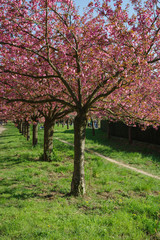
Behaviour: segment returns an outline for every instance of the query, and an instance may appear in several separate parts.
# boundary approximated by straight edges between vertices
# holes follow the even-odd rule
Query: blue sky
[[[82,10],[84,6],[85,8],[91,0],[74,0],[77,6],[79,5],[81,8]]]
[[[84,12],[83,11],[83,8],[86,7],[87,7],[88,3],[92,1],[90,0],[74,0],[74,1],[78,7],[79,5],[80,7],[80,13]]]
[[[88,3],[92,1],[93,0],[74,0],[74,1],[78,7],[79,5],[80,7],[80,14],[84,13],[83,12],[83,8],[86,7],[87,7]],[[124,4],[125,5],[130,1],[128,0],[123,0]],[[130,9],[130,13],[133,13],[132,9],[131,11]],[[111,5],[113,2],[113,0],[111,0]]]

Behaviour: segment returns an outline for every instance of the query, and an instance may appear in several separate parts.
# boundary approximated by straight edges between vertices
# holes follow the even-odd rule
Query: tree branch
[[[0,72],[1,73],[5,72],[6,73],[16,74],[22,76],[30,77],[36,79],[52,78],[58,78],[58,76],[56,75],[50,75],[46,76],[48,75],[44,76],[36,76],[28,74],[22,73],[17,72],[8,70],[3,70],[5,71]],[[2,68],[1,66],[0,68]]]

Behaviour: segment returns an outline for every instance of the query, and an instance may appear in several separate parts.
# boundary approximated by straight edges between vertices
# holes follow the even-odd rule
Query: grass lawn
[[[73,147],[60,142],[54,139],[54,158],[52,162],[44,162],[39,160],[43,150],[43,130],[39,130],[39,145],[32,149],[31,141],[27,142],[25,139],[12,124],[7,124],[7,130],[0,135],[0,240],[24,239],[33,240],[37,239],[58,240],[93,240],[104,239],[108,240],[112,239],[121,240],[156,240],[160,239],[160,181],[125,169],[86,152],[85,174],[87,194],[84,198],[80,197],[76,198],[67,196],[70,190],[70,186],[73,168]],[[124,140],[113,139],[108,141],[103,132],[97,129],[95,138],[91,135],[91,129],[87,129],[87,135],[86,146],[108,156],[130,164],[149,172],[160,176],[160,158],[158,152],[145,146],[135,144],[131,146]],[[55,136],[64,139],[73,143],[73,129],[66,130],[66,127],[56,127]]]
[[[95,136],[93,136],[92,131],[92,129],[87,129],[86,134],[86,147],[92,150],[96,151],[105,156],[108,157],[115,159],[121,162],[129,164],[134,167],[138,168],[153,174],[160,176],[160,146],[158,145],[153,145],[136,141],[133,141],[133,144],[129,144],[127,139],[112,137],[112,138],[108,140],[107,138],[107,134],[100,130],[95,130]],[[55,134],[55,136],[61,139],[64,139],[71,143],[75,142],[74,141],[73,128],[72,126],[69,130],[67,130],[65,125],[65,127],[56,127]]]

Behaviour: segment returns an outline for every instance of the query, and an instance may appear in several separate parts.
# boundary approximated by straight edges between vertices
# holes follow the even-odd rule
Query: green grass
[[[99,129],[95,131],[95,136],[93,136],[92,131],[91,129],[87,129],[86,132],[86,147],[93,150],[98,152],[106,156],[120,161],[131,165],[132,166],[149,172],[156,175],[160,176],[160,146],[153,145],[136,141],[135,140],[133,144],[129,144],[127,139],[117,138],[114,137],[108,140],[107,138],[107,134]],[[55,136],[62,138],[62,133],[63,135],[63,139],[64,139],[72,143],[73,143],[73,127],[66,131],[66,127],[56,127]]]
[[[0,240],[26,239],[31,240],[39,239],[50,240],[96,240],[101,239],[132,240],[156,240],[160,239],[160,181],[136,173],[105,161],[98,157],[87,153],[85,155],[86,160],[85,169],[87,196],[75,198],[67,196],[70,190],[70,186],[73,168],[73,147],[67,145],[54,139],[54,153],[55,159],[50,163],[38,160],[42,153],[43,146],[43,130],[39,130],[39,145],[32,149],[31,141],[27,142],[25,139],[12,124],[8,124],[7,129],[0,137]],[[102,149],[104,154],[128,162],[132,162],[135,156],[140,156],[141,167],[153,172],[159,173],[154,168],[159,162],[158,156],[149,152],[138,151],[134,146],[119,144],[117,140],[113,140],[108,142],[100,131],[96,131],[96,139],[91,136],[90,128],[87,131],[87,146],[95,150]],[[60,137],[69,141],[73,142],[73,129],[67,130],[64,128],[56,128],[55,136]],[[150,164],[145,165],[145,161],[150,161]]]

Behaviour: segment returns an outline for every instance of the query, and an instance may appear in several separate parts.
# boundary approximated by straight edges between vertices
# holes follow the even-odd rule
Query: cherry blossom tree
[[[51,157],[53,149],[53,143],[54,127],[57,120],[61,119],[71,112],[70,111],[70,110],[60,105],[51,103],[49,104],[45,103],[47,104],[43,104],[40,108],[39,106],[38,111],[44,119],[44,143],[43,160],[46,161],[51,161],[52,159]]]
[[[131,1],[135,11],[134,15],[130,16],[127,9],[122,9],[122,1],[116,0],[114,4],[114,8],[110,6],[110,1],[105,0],[102,4],[98,1],[91,2],[83,16],[79,15],[73,3],[69,0],[63,0],[59,1],[51,0],[34,0],[26,1],[14,0],[8,1],[4,0],[0,0],[1,6],[0,18],[1,20],[1,32],[0,36],[1,56],[0,62],[1,74],[0,80],[1,84],[0,91],[0,97],[5,100],[12,101],[21,101],[31,103],[44,103],[48,104],[52,102],[63,105],[70,112],[76,112],[74,124],[74,169],[71,187],[71,193],[75,195],[85,194],[84,163],[85,133],[88,111],[95,111],[101,108],[107,114],[126,118],[128,111],[132,120],[141,118],[140,113],[144,111],[143,107],[148,104],[149,99],[153,100],[152,107],[158,106],[157,92],[159,91],[160,53],[160,39],[159,35],[160,29],[160,10],[156,1],[148,0],[142,5],[140,1]],[[142,89],[146,89],[146,103],[142,96]],[[153,79],[156,79],[156,86],[150,86],[150,82],[154,83]],[[141,107],[137,104],[136,100],[141,101]],[[155,110],[152,119],[157,118]],[[129,103],[134,99],[135,105]]]

